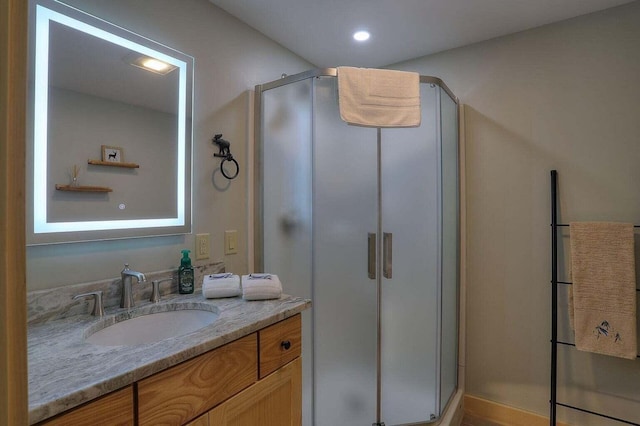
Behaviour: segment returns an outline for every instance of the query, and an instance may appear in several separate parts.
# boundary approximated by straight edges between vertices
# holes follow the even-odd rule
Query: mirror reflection
[[[190,232],[190,186],[191,90],[193,58],[57,2],[43,1],[35,6],[35,44],[32,76],[34,101],[33,120],[32,220],[27,242],[35,244],[185,233]]]

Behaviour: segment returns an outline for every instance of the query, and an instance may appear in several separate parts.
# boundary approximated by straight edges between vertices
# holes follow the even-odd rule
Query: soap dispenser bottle
[[[185,249],[186,250],[182,250],[182,255],[181,264],[178,271],[178,285],[180,294],[192,294],[194,291],[194,271],[191,265],[191,260],[189,256],[190,251]]]

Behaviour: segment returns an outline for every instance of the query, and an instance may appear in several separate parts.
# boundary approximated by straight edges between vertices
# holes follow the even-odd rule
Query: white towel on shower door
[[[421,122],[420,91],[420,77],[418,73],[401,71],[348,67],[339,67],[337,71],[340,115],[345,122],[356,125],[371,127],[418,127]]]

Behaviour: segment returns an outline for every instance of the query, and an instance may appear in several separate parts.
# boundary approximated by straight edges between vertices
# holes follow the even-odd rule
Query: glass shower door
[[[390,425],[430,421],[432,415],[439,416],[437,408],[438,394],[438,352],[440,321],[440,248],[439,241],[440,197],[439,161],[437,88],[427,84],[421,84],[422,117],[420,128],[382,129],[382,213],[383,233],[392,234],[392,271],[382,279],[382,330],[381,334],[382,354],[382,407],[381,420]]]
[[[315,424],[319,426],[333,425],[356,426],[371,424],[375,421],[376,407],[376,310],[377,292],[375,279],[368,278],[367,235],[377,231],[377,129],[349,126],[340,119],[335,78],[314,78],[315,87],[314,166],[314,230],[313,241],[314,259],[313,272],[314,276],[313,307],[315,340],[314,351]]]
[[[337,78],[318,76],[262,91],[262,110],[263,214],[262,245],[265,270],[279,274],[286,293],[313,299],[313,309],[303,312],[303,425],[359,426],[376,422],[377,405],[377,282],[381,280],[381,421],[389,425],[424,422],[439,416],[456,387],[457,341],[458,256],[457,105],[440,87],[421,84],[422,122],[419,128],[381,129],[381,197],[378,201],[378,129],[349,126],[340,119],[337,96]],[[384,234],[390,235],[393,261],[386,277],[381,273]],[[368,255],[368,237],[375,237],[372,260]],[[369,277],[370,259],[378,265],[375,278]],[[378,235],[378,220],[383,230]]]
[[[263,181],[262,204],[263,208],[262,253],[265,271],[278,274],[285,293],[312,299],[312,156],[311,152],[312,124],[312,80],[304,80],[268,90],[262,93],[261,131],[262,135],[261,157],[263,166]],[[313,344],[312,321],[312,310],[302,312],[303,402],[303,424],[312,425],[312,350]]]
[[[458,275],[459,265],[459,219],[458,144],[458,111],[456,102],[439,87],[440,95],[441,121],[441,155],[442,227],[442,285],[442,322],[441,333],[442,337],[441,352],[442,363],[440,367],[441,385],[440,412],[455,393],[457,386],[458,321],[459,279]]]

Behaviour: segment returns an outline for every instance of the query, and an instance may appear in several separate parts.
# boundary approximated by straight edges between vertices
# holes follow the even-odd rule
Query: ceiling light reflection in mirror
[[[33,233],[40,234],[64,232],[101,231],[129,229],[173,227],[181,227],[191,222],[186,207],[187,187],[186,183],[187,143],[186,137],[191,131],[187,127],[187,63],[181,60],[58,12],[37,4],[36,11],[35,63],[34,83],[33,174]],[[177,69],[179,73],[178,81],[177,164],[177,213],[175,217],[161,218],[142,218],[113,220],[60,221],[56,222],[48,220],[47,212],[48,188],[47,176],[49,72],[50,26],[52,22],[63,25],[139,53],[138,57],[143,60],[154,59],[157,65],[162,62],[167,65],[167,69],[154,71],[164,74]]]

